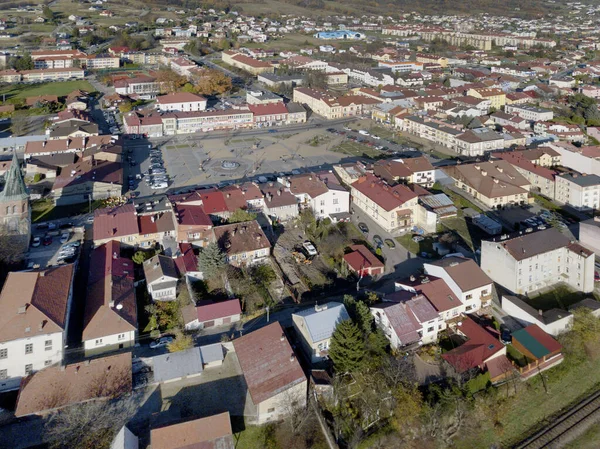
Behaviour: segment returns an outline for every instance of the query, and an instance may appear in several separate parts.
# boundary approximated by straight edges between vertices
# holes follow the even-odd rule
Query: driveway
[[[382,251],[385,258],[385,270],[384,277],[391,281],[395,279],[405,278],[422,268],[423,264],[426,260],[411,253],[396,241],[394,237],[382,228],[364,212],[360,208],[354,207],[355,213],[351,215],[352,222],[357,225],[361,222],[366,224],[369,229],[369,232],[366,237],[368,241],[374,244],[373,239],[374,235],[378,235],[384,240],[389,239],[393,240],[396,244],[395,248],[390,248],[384,244]],[[393,282],[385,282],[387,284],[377,289],[383,293],[393,292]]]
[[[435,382],[444,378],[439,364],[434,364],[426,362],[417,354],[415,353],[413,357],[413,361],[417,378],[420,385],[426,385]]]

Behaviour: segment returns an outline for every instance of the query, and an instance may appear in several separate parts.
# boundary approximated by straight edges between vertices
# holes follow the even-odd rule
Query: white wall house
[[[520,117],[530,121],[549,121],[553,120],[553,111],[548,109],[540,108],[526,105],[515,104],[511,105],[505,105],[505,112],[517,115]]]
[[[554,197],[557,201],[571,206],[580,210],[590,210],[600,208],[600,176],[596,175],[590,175],[573,173],[575,174],[562,174],[555,177],[555,193]]]
[[[448,286],[464,305],[464,313],[474,313],[481,308],[491,304],[493,289],[493,280],[471,259],[456,257],[448,257],[435,262],[423,264],[425,273],[443,279]]]
[[[175,111],[180,112],[191,112],[204,111],[207,106],[207,101],[205,97],[196,94],[184,92],[179,92],[157,97],[156,108],[163,112],[171,112]]]
[[[316,218],[325,218],[335,214],[349,212],[350,204],[350,193],[342,187],[338,185],[328,185],[312,172],[308,174],[297,175],[289,178],[279,178],[278,181],[285,186],[290,188],[291,193],[296,196],[300,209],[309,208],[313,210]]]
[[[389,340],[392,348],[394,349],[413,344],[429,344],[437,341],[441,322],[439,315],[435,309],[423,295],[418,295],[407,301],[396,302],[396,301],[383,302],[373,305],[370,309],[376,324],[384,333]]]
[[[64,349],[67,339],[67,330],[72,300],[72,281],[75,268],[73,264],[34,272],[10,272],[0,294],[0,391],[18,389],[22,378],[34,372],[62,362]]]
[[[292,318],[294,327],[301,338],[303,349],[311,359],[311,363],[316,363],[327,359],[331,337],[338,323],[350,319],[345,307],[342,303],[331,302],[323,305],[317,305],[313,308],[309,308],[296,313],[292,314]]]
[[[594,291],[594,253],[578,244],[571,242],[569,238],[554,228],[524,234],[509,238],[501,236],[490,241],[482,241],[481,252],[481,269],[493,280],[515,294],[525,294],[563,282],[576,290],[588,293]]]
[[[176,266],[172,258],[160,255],[157,255],[147,260],[143,264],[147,287],[149,293],[154,301],[167,301],[176,299],[176,291],[178,278]]]
[[[501,303],[502,310],[507,314],[516,320],[525,327],[531,324],[536,324],[545,332],[551,335],[556,336],[570,329],[573,323],[574,316],[569,312],[559,309],[553,309],[546,311],[536,310],[528,304],[515,296],[502,296]]]

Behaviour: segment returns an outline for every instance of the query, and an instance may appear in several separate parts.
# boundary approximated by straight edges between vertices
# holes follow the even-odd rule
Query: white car
[[[151,349],[155,349],[166,346],[174,341],[173,337],[168,336],[166,337],[162,337],[150,343],[150,345],[149,345]]]
[[[366,136],[370,136],[370,133],[368,131],[364,130],[359,130],[359,132],[358,130],[359,134]]]
[[[77,240],[63,246],[63,249],[73,248],[77,248],[78,247],[81,245],[80,241],[77,241]]]
[[[62,244],[66,243],[69,239],[70,238],[70,234],[68,233],[64,233],[61,235],[60,242]]]
[[[379,136],[373,135],[371,137],[376,140],[378,140],[381,138]]]
[[[38,236],[33,237],[33,238],[31,246],[34,247],[39,247],[41,243],[41,238]]]

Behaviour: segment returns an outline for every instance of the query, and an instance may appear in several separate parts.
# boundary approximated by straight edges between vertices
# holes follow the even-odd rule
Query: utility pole
[[[269,321],[270,313],[269,313],[270,311],[269,306],[266,306],[267,318],[267,324]]]

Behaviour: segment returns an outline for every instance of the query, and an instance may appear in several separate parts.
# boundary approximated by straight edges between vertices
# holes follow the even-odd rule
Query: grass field
[[[35,84],[13,84],[0,88],[0,95],[5,95],[9,98],[23,98],[44,95],[50,95],[65,96],[77,89],[88,92],[95,92],[96,90],[88,81],[82,80],[72,80],[74,81],[54,82]]]
[[[83,203],[71,205],[55,206],[52,200],[41,200],[32,202],[31,206],[32,208],[32,222],[48,221],[88,213],[90,207],[88,203]],[[94,201],[92,204],[92,211],[99,207],[101,201]]]
[[[460,216],[443,219],[441,222],[443,229],[453,230],[464,240],[471,250],[474,250],[473,240],[464,217]]]
[[[351,141],[347,141],[331,149],[331,151],[348,154],[348,155],[358,157],[364,157],[373,159],[377,159],[382,157],[383,155],[380,151],[366,145]]]
[[[425,237],[421,242],[414,242],[412,233],[408,233],[400,237],[397,237],[396,240],[398,242],[405,248],[409,251],[414,254],[420,254],[421,252],[425,252],[433,254],[433,239],[430,237]]]

